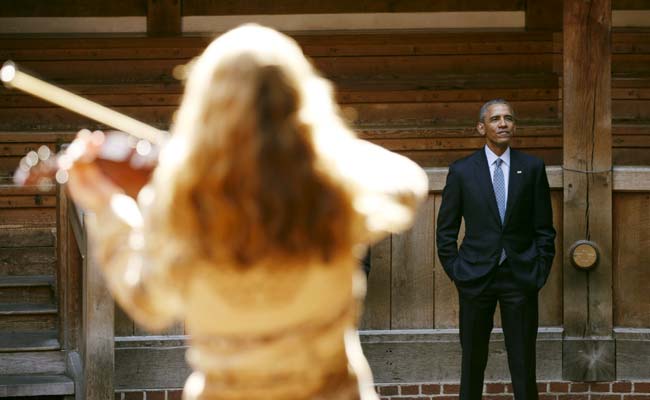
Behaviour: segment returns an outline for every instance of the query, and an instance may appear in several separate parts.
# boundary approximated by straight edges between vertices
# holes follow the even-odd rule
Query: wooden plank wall
[[[650,165],[650,71],[648,67],[650,63],[650,30],[613,32],[612,37],[611,49],[612,69],[612,76],[611,93],[613,146],[612,159],[614,165]]]
[[[262,0],[250,1],[234,1],[182,0],[182,15],[227,15],[324,13],[399,12],[471,11],[482,11],[486,10],[505,11],[524,10],[525,0],[497,0],[490,2],[475,0],[444,0],[440,1],[410,0],[397,2],[385,0],[368,0],[361,2],[355,2],[336,0],[326,2],[293,0],[278,2],[270,2]],[[74,0],[25,0],[0,9],[0,17],[59,16],[142,16],[147,15],[148,0],[122,0],[109,2]]]
[[[650,258],[650,192],[625,192],[616,194],[613,199],[613,249],[614,311],[614,326],[633,328],[650,328],[650,296],[646,295],[650,284],[650,276],[648,265]]]
[[[435,235],[437,215],[441,200],[441,189],[430,191],[429,197],[420,210],[414,227],[406,233],[392,236],[372,248],[372,269],[369,277],[366,307],[361,329],[366,330],[426,329],[445,329],[458,327],[458,304],[456,288],[445,274],[436,255]],[[540,326],[557,327],[562,325],[562,260],[558,256],[554,261],[552,271],[547,284],[541,292],[540,303]],[[557,253],[562,254],[562,193],[559,187],[554,187],[552,193],[554,216],[554,226],[560,234],[556,239]],[[500,317],[495,318],[496,326],[500,326]],[[441,188],[445,181],[435,185]],[[464,236],[461,229],[459,240]],[[436,180],[445,177],[436,175]]]
[[[335,82],[343,114],[358,130],[361,136],[412,158],[427,168],[446,167],[450,162],[479,148],[484,141],[473,132],[478,109],[484,101],[497,97],[512,99],[520,126],[514,146],[544,158],[548,166],[562,164],[561,55],[561,36],[546,32],[407,32],[339,33],[296,35],[298,41],[323,73]],[[456,326],[458,308],[454,289],[444,274],[435,255],[435,223],[444,176],[434,172],[431,192],[413,231],[388,238],[373,248],[367,307],[362,327],[369,330],[363,340],[380,382],[410,379],[454,378],[456,365],[447,370],[428,361],[415,367],[399,364],[398,358],[455,359],[459,347],[454,337],[440,332]],[[167,129],[183,88],[173,77],[172,70],[198,54],[209,39],[196,37],[154,38],[8,38],[0,38],[0,59],[11,58],[43,77],[156,126]],[[650,37],[646,31],[613,34],[613,155],[615,165],[650,165],[648,148],[650,144],[650,82],[647,71]],[[648,302],[631,299],[627,293],[643,299],[646,270],[638,269],[648,258],[642,247],[633,247],[648,240],[647,219],[648,191],[617,193],[614,199],[614,273],[615,325],[623,327],[650,326],[648,319],[639,316]],[[25,95],[0,88],[0,139],[4,138],[0,155],[0,174],[8,178],[22,153],[44,142],[54,148],[58,142],[68,140],[79,126],[98,127],[95,123]],[[121,367],[115,381],[118,388],[149,387],[175,387],[185,377],[171,372],[143,377],[137,382],[132,378],[152,360],[186,374],[178,335],[184,334],[181,324],[154,340],[116,308],[116,364]],[[550,280],[542,292],[541,323],[543,327],[540,366],[545,379],[561,379],[561,358],[562,292],[562,264],[557,257]],[[554,218],[557,231],[562,233],[562,176],[553,183]],[[506,370],[498,336],[490,376],[503,379],[497,371]],[[10,211],[1,210],[3,218],[35,218],[17,206]],[[402,338],[400,331],[425,328],[426,334],[411,333]],[[36,195],[30,192],[23,201],[34,202]],[[561,255],[562,234],[556,241]],[[631,229],[616,228],[620,224],[632,225]],[[624,356],[639,350],[631,346]],[[638,343],[637,336],[625,343]],[[52,209],[42,218],[52,218]],[[633,368],[622,372],[633,376]],[[386,329],[393,333],[381,336]]]
[[[410,0],[397,2],[386,0],[368,0],[361,2],[353,2],[342,0],[337,0],[326,2],[293,0],[278,2],[270,2],[262,0],[250,1],[241,0],[237,1],[218,2],[209,0],[182,0],[182,15],[237,15],[331,13],[368,13],[391,12],[429,12],[452,11],[521,11],[529,9],[539,10],[539,4],[547,4],[538,0],[497,0],[489,2],[478,0],[442,0],[438,1]],[[91,1],[77,0],[23,0],[0,9],[0,17],[17,17],[126,16],[146,16],[150,0]],[[612,8],[618,10],[648,9],[647,0],[612,0]]]
[[[363,137],[410,157],[427,167],[444,166],[482,144],[474,129],[477,110],[484,101],[497,97],[509,98],[514,105],[519,125],[515,146],[544,158],[549,166],[562,163],[561,84],[558,69],[561,64],[561,36],[542,33],[435,33],[307,35],[296,36],[316,65],[337,84],[343,115],[355,125]],[[17,59],[21,66],[83,95],[161,128],[168,128],[182,89],[172,75],[173,69],[198,54],[207,42],[207,38],[151,38],[37,39],[0,39],[0,59]],[[650,163],[650,128],[650,81],[644,68],[650,57],[650,34],[642,32],[614,32],[613,37],[613,158],[616,165],[645,165]],[[28,96],[0,89],[0,131],[62,131],[97,125],[81,117]],[[6,176],[26,149],[34,147],[35,134],[23,142],[8,143],[0,159],[0,173]]]
[[[564,68],[563,108],[566,114],[563,119],[564,133],[564,247],[569,248],[579,240],[592,240],[598,247],[600,256],[597,268],[587,272],[567,267],[564,272],[564,328],[565,340],[563,348],[563,378],[570,380],[609,381],[615,379],[615,345],[612,334],[612,191],[613,187],[612,170],[611,35],[611,0],[596,0],[590,3],[568,0],[564,4],[563,64]],[[565,265],[570,266],[570,254],[566,251],[563,255]]]
[[[561,162],[561,140],[558,75],[553,71],[558,54],[554,47],[552,33],[492,33],[388,33],[305,35],[295,37],[320,70],[337,84],[343,115],[358,128],[362,136],[413,158],[424,166],[444,166],[482,143],[474,131],[477,110],[484,101],[497,97],[512,99],[521,124],[516,145],[542,157],[551,165]],[[13,39],[0,39],[0,58],[16,59],[20,65],[48,79],[151,124],[166,128],[178,103],[181,87],[172,77],[172,70],[200,52],[207,42],[205,38],[133,38],[125,39],[95,38],[82,41],[72,38],[50,39]],[[71,130],[83,126],[98,126],[81,117],[28,96],[2,89],[0,95],[0,131]]]

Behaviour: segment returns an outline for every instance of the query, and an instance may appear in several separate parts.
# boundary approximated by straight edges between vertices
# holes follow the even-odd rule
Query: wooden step
[[[65,358],[65,352],[57,350],[50,350],[46,351],[25,351],[1,353],[0,358],[0,376],[7,375],[40,374],[64,374],[66,369]]]
[[[54,280],[53,276],[43,275],[37,275],[33,276],[0,276],[0,302],[5,303],[9,303],[50,304],[54,302],[54,292],[53,290]]]
[[[4,333],[8,334],[20,332],[42,332],[55,331],[58,327],[59,318],[55,311],[50,313],[38,314],[15,313],[11,314],[0,315],[0,333]]]
[[[56,251],[54,247],[48,246],[42,247],[12,247],[0,248],[0,276],[9,276],[54,275],[56,266]],[[20,211],[18,210],[0,210],[0,216],[4,214],[9,214],[9,211]],[[24,217],[27,219],[31,216],[27,213]]]
[[[55,331],[50,332],[26,332],[4,333],[0,333],[0,353],[28,352],[37,351],[45,351],[60,350],[61,347]]]
[[[57,396],[74,394],[75,390],[75,386],[73,380],[62,374],[56,374],[48,375],[45,374],[41,375],[0,375],[0,398],[23,396],[27,397],[36,396]]]
[[[34,276],[0,276],[0,288],[28,287],[48,287],[54,285],[54,279],[52,276],[44,275],[36,275]]]
[[[52,247],[55,245],[56,237],[56,227],[38,227],[32,228],[4,226],[0,225],[0,254],[3,248],[19,248],[42,247]]]
[[[57,306],[50,304],[40,304],[18,303],[2,303],[0,306],[0,316],[28,315],[34,315],[57,314]]]

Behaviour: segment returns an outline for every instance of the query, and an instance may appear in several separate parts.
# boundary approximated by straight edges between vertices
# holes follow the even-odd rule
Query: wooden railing
[[[458,378],[460,354],[456,325],[458,308],[455,291],[436,260],[434,235],[437,207],[447,172],[446,168],[431,168],[427,170],[430,183],[430,198],[424,205],[414,227],[407,233],[392,236],[372,248],[373,262],[361,334],[364,348],[378,382],[416,382],[454,380]],[[184,335],[155,336],[136,330],[133,336],[115,336],[116,320],[113,303],[101,277],[99,268],[93,264],[84,221],[92,217],[79,212],[61,190],[60,214],[66,217],[60,226],[60,235],[67,235],[69,244],[60,243],[68,252],[62,273],[67,273],[62,292],[62,320],[71,376],[76,374],[77,398],[96,399],[109,398],[115,389],[132,387],[179,388],[189,371],[184,362]],[[650,285],[650,274],[643,267],[650,255],[650,167],[615,167],[613,171],[614,207],[614,279],[615,284],[613,304],[616,328],[612,333],[616,346],[617,379],[650,379],[650,372],[642,365],[650,356],[650,318],[644,310],[650,308],[643,289]],[[544,380],[562,379],[563,326],[562,311],[562,220],[563,173],[561,167],[549,166],[547,172],[552,191],[555,224],[558,231],[558,252],[552,274],[540,297],[540,325],[538,347],[538,376]],[[488,379],[507,379],[507,362],[498,320],[487,375]],[[118,371],[131,371],[112,375],[116,365]],[[73,305],[74,300],[84,306]],[[75,306],[80,316],[75,317]]]
[[[67,196],[64,189],[59,189],[58,223],[59,239],[68,239],[59,242],[60,265],[61,285],[60,301],[61,317],[61,336],[63,340],[63,347],[68,353],[68,373],[75,381],[75,400],[110,399],[114,397],[114,302],[105,284],[99,267],[95,264],[90,247],[86,222],[94,216],[77,208]]]

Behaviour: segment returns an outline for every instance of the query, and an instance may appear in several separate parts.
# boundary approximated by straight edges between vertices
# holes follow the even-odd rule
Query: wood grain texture
[[[13,247],[53,247],[55,243],[55,229],[51,228],[12,228],[4,228],[0,230],[0,248]]]
[[[562,0],[526,0],[525,21],[526,30],[539,31],[562,31],[562,14],[557,11],[562,9]]]
[[[385,334],[361,334],[363,349],[373,371],[376,383],[444,382],[457,382],[460,371],[461,350],[457,330],[453,329],[443,330],[398,331]],[[561,333],[557,331],[540,331],[538,335],[537,354],[537,379],[542,380],[561,380]],[[501,331],[496,329],[491,338],[489,360],[486,370],[486,380],[509,380],[506,352]]]
[[[116,337],[134,336],[135,329],[133,320],[129,317],[127,313],[123,310],[119,304],[115,303],[114,314],[114,333]]]
[[[647,328],[641,330],[637,329],[617,328],[615,332],[616,346],[616,350],[617,380],[650,380],[650,371],[647,367],[650,363],[650,332]]]
[[[385,330],[390,329],[391,317],[391,240],[390,236],[375,244],[371,249],[371,270],[368,278],[366,299],[360,325],[360,329],[365,330]]]
[[[39,315],[6,315],[0,316],[0,333],[31,332],[56,331],[58,326],[58,319],[56,313],[49,313],[51,314]]]
[[[54,207],[48,208],[39,208],[28,207],[24,208],[0,209],[0,218],[1,224],[5,226],[26,227],[35,227],[54,226],[56,222],[56,213]]]
[[[57,190],[57,244],[58,270],[56,275],[57,279],[59,312],[60,317],[59,332],[63,348],[67,350],[80,349],[80,335],[82,327],[82,274],[83,262],[80,251],[70,224],[71,213],[76,213],[74,206],[68,197],[64,186],[58,185]]]
[[[56,203],[56,196],[45,196],[35,195],[33,196],[0,196],[0,208],[24,208],[43,207],[50,208],[55,207]]]
[[[9,247],[0,249],[0,275],[54,275],[56,264],[56,253],[54,247]]]
[[[614,194],[613,217],[613,233],[614,237],[613,260],[614,274],[613,278],[614,316],[614,325],[618,327],[641,328],[646,328],[650,326],[650,298],[647,294],[650,286],[650,275],[648,271],[648,260],[650,260],[650,192],[643,193],[618,193]]]
[[[437,329],[454,328],[458,328],[459,316],[458,294],[455,285],[446,274],[437,255],[437,241],[434,248],[435,255],[434,258],[435,261],[434,278],[435,287],[434,292],[435,315],[434,327]],[[436,222],[442,200],[442,194],[436,193],[434,198],[435,204],[435,220]],[[464,220],[459,231],[459,245],[464,235]],[[444,182],[442,184],[444,188]]]
[[[563,263],[564,260],[562,256],[563,252],[563,202],[561,190],[551,190],[551,197],[553,212],[553,224],[557,234],[555,241],[556,253],[548,280],[546,284],[539,293],[539,326],[562,326],[563,322]]]
[[[28,352],[4,353],[0,359],[0,374],[4,375],[39,374],[63,374],[65,369],[64,354],[58,351],[47,351],[45,352]]]
[[[83,279],[83,308],[82,312],[83,318],[83,326],[82,330],[84,347],[82,352],[84,369],[84,380],[83,387],[85,398],[92,399],[108,399],[114,396],[114,320],[114,306],[112,297],[106,286],[100,270],[100,266],[96,264],[92,257],[88,256],[84,258]],[[88,222],[93,223],[91,215],[85,215],[83,224],[85,228]],[[88,248],[81,253],[89,254],[93,253]]]
[[[142,326],[135,322],[134,323],[134,336],[148,336],[155,335],[170,336],[174,336],[183,335],[185,332],[184,322],[176,322],[161,331],[152,331],[148,330]]]
[[[34,0],[23,0],[25,1],[11,2],[10,6],[0,8],[0,17],[79,17],[102,16],[138,16],[146,14],[146,0],[124,0],[108,1],[64,0],[50,0],[46,1]]]
[[[648,4],[647,0],[612,0],[612,8],[618,10],[632,10],[636,9],[640,10],[644,10],[650,9],[650,5]]]
[[[650,167],[636,166],[638,167],[615,167],[613,172],[614,186],[614,190],[618,192],[628,191],[645,192],[650,192]]]
[[[261,14],[291,14],[314,13],[338,13],[417,12],[462,11],[504,11],[523,10],[523,0],[497,0],[489,2],[485,2],[478,0],[465,0],[459,1],[447,0],[439,1],[409,0],[399,2],[383,0],[366,0],[353,2],[338,0],[323,2],[312,0],[305,1],[293,0],[278,2],[268,2],[263,0],[247,1],[222,1],[218,2],[207,0],[183,0],[183,15],[238,15]]]
[[[566,341],[564,347],[563,378],[568,379],[609,380],[614,379],[613,356],[614,346],[605,341],[592,343],[588,338],[593,336],[608,337],[612,336],[612,265],[611,258],[612,236],[612,198],[611,69],[610,33],[611,29],[611,0],[599,0],[588,2],[577,0],[565,0],[564,5],[564,73],[563,88],[564,158],[564,248],[568,249],[575,241],[585,239],[594,241],[600,249],[600,261],[596,268],[588,272],[564,267],[564,320],[565,336],[575,338],[569,345]],[[563,266],[571,266],[568,254],[564,254]],[[590,362],[585,362],[581,355],[587,354],[594,357]],[[585,173],[576,171],[592,171]]]
[[[433,328],[434,314],[433,274],[434,262],[434,203],[433,196],[429,195],[428,199],[421,205],[415,218],[415,225],[405,233],[392,236],[392,265],[396,267],[391,269],[391,329],[400,329]]]
[[[181,0],[147,0],[147,34],[151,36],[177,36],[181,34]]]
[[[146,347],[116,348],[115,353],[115,389],[130,389],[134,388],[145,389],[174,388],[181,388],[191,371],[185,360],[186,346],[169,346],[159,347]]]
[[[587,382],[592,382],[608,380],[614,380],[616,375],[616,342],[612,339],[582,338],[565,338],[562,344],[562,359],[563,379],[567,380]]]

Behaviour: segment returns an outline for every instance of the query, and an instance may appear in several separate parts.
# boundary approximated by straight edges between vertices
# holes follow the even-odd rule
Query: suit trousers
[[[538,400],[536,380],[536,342],[538,323],[538,291],[523,290],[514,279],[507,259],[502,265],[495,268],[487,278],[489,281],[484,289],[476,296],[468,296],[459,291],[460,318],[460,339],[462,354],[460,400],[481,400],[483,391],[484,373],[488,359],[490,335],[493,328],[494,313],[498,301],[500,308],[502,325],[507,353],[515,400]]]

